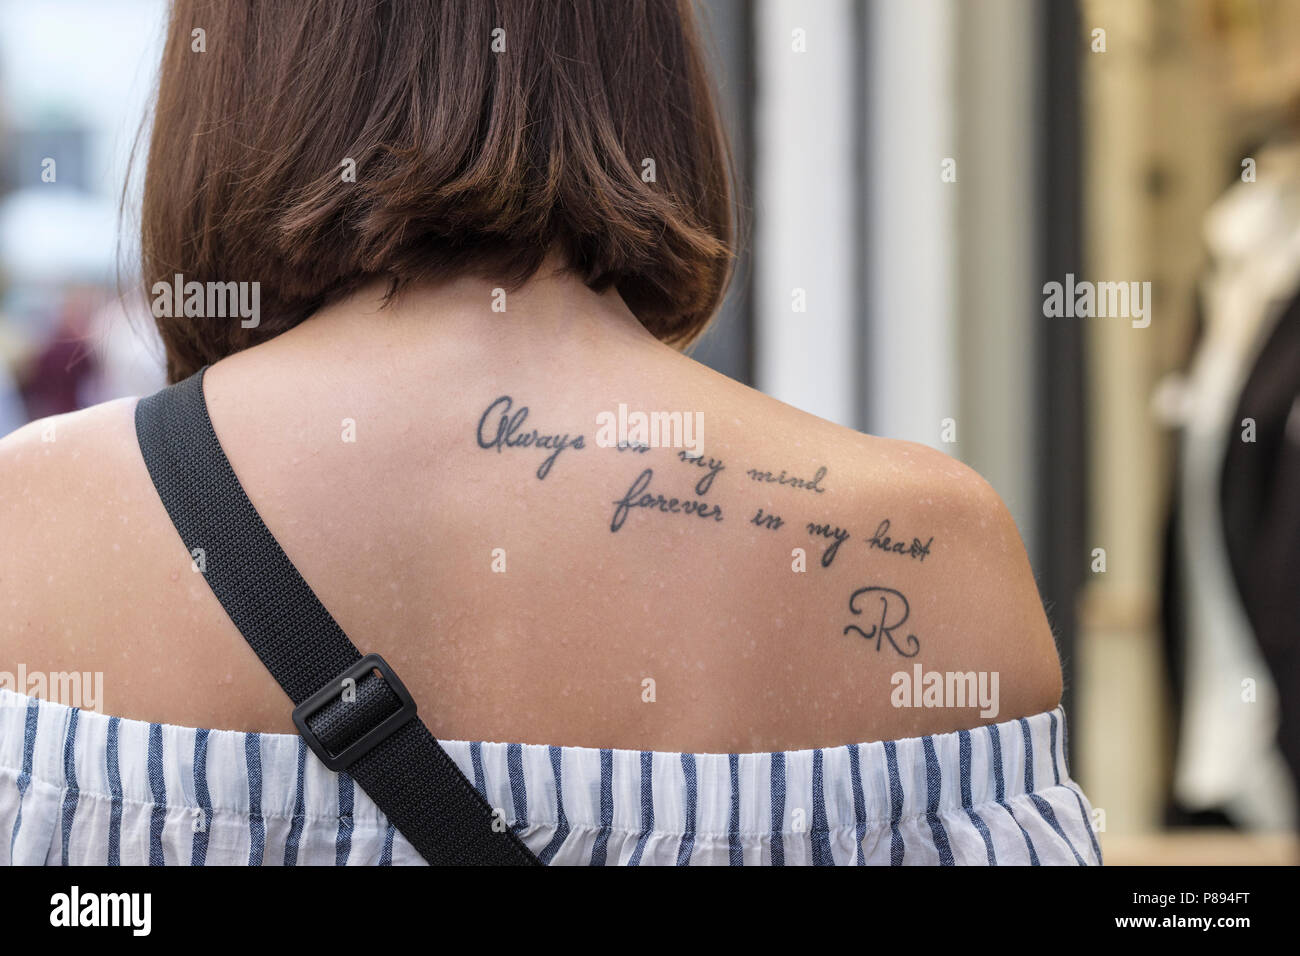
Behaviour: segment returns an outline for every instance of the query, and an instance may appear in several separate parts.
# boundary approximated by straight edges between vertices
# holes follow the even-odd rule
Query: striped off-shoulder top
[[[1091,821],[1091,807],[1066,767],[1064,714],[1059,710],[954,733],[782,753],[696,754],[501,743],[441,741],[465,775],[544,863],[560,865],[1006,865],[1099,865],[1102,855]],[[421,865],[421,857],[350,778],[327,770],[297,736],[198,729],[121,719],[0,690],[0,863],[120,865]]]

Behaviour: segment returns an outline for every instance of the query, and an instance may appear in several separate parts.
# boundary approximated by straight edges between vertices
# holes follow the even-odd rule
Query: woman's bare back
[[[359,649],[382,653],[404,678],[436,736],[463,739],[707,752],[798,749],[947,731],[1047,710],[1059,700],[1061,679],[1053,641],[1014,522],[989,486],[961,463],[923,446],[864,436],[792,409],[694,363],[645,334],[615,294],[597,295],[573,279],[540,274],[493,311],[495,282],[465,279],[410,294],[381,311],[372,287],[278,337],[213,365],[204,382],[213,425],[246,491],[299,570]],[[29,426],[0,442],[0,670],[103,672],[104,712],[183,725],[291,733],[290,704],[211,595],[154,492],[135,441],[131,399]],[[925,674],[946,678],[946,706],[924,706]],[[978,687],[990,700],[956,708],[950,690]],[[638,431],[638,412],[657,427],[660,434]]]

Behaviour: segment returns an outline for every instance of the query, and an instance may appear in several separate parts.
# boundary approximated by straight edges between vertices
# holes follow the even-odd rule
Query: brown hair
[[[511,288],[532,276],[553,248],[595,290],[614,286],[647,329],[665,342],[686,345],[700,334],[720,302],[731,271],[733,231],[729,152],[717,115],[689,0],[270,0],[175,0],[168,29],[146,170],[141,225],[143,279],[148,290],[180,273],[186,282],[259,281],[261,324],[245,329],[238,319],[158,318],[170,380],[291,328],[323,305],[375,278],[388,278],[390,295],[412,281],[440,279],[466,270],[492,276]],[[355,162],[355,181],[344,181],[344,164]]]

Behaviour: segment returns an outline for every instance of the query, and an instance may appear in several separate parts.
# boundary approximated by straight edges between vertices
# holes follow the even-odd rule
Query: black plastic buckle
[[[392,669],[380,655],[369,653],[294,709],[291,715],[299,733],[316,756],[332,771],[344,770],[417,716],[415,701]],[[359,684],[362,677],[372,671],[378,671],[385,683],[399,699],[401,706],[338,754],[331,753],[308,725],[309,718],[339,698],[343,692],[345,680],[353,680]]]

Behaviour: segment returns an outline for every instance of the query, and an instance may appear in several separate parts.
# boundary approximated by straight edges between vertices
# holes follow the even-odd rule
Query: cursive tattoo
[[[867,547],[885,551],[891,553],[906,556],[922,562],[930,553],[930,547],[934,539],[932,535],[924,544],[917,538],[912,538],[910,545],[901,540],[892,540],[888,534],[890,527],[890,520],[886,518],[879,524],[874,535],[866,541]]]
[[[914,657],[919,651],[919,639],[913,634],[908,634],[903,640],[910,650],[905,652],[895,639],[893,632],[901,628],[908,618],[910,611],[909,603],[902,593],[894,589],[876,586],[867,586],[854,591],[849,600],[849,609],[856,616],[870,611],[873,622],[878,608],[879,623],[873,623],[870,630],[866,631],[854,624],[847,625],[842,632],[846,635],[853,632],[868,640],[875,638],[877,652],[881,649],[882,638],[888,641],[895,651],[904,657]],[[860,598],[864,604],[864,609],[857,606]]]
[[[584,445],[582,434],[572,438],[567,434],[542,434],[535,429],[524,432],[523,427],[529,413],[528,406],[520,406],[511,416],[512,400],[510,396],[504,395],[494,400],[481,416],[476,435],[479,447],[489,450],[494,448],[500,453],[506,449],[534,447],[552,451],[537,468],[536,476],[540,481],[546,478],[559,455],[568,448],[582,449]],[[494,413],[498,411],[495,434],[490,433],[488,422]]]
[[[707,494],[719,472],[725,469],[723,461],[712,458],[706,458],[702,455],[693,455],[685,450],[678,452],[678,458],[682,461],[706,469],[707,473],[700,477],[695,486],[695,493],[700,496]]]
[[[746,473],[753,481],[765,483],[776,483],[782,485],[787,485],[796,489],[809,490],[819,494],[824,493],[825,489],[818,486],[822,479],[826,476],[828,469],[824,466],[818,468],[812,479],[805,479],[789,476],[784,469],[777,475],[771,472],[757,469],[749,469]]]
[[[646,508],[665,513],[691,515],[720,522],[724,519],[720,506],[690,499],[666,498],[661,494],[650,494],[648,489],[653,477],[653,470],[647,467],[638,476],[621,499],[614,501],[615,508],[609,529],[613,534],[619,531],[633,508]]]
[[[759,508],[756,513],[750,520],[754,524],[760,527],[776,530],[780,528],[784,522],[779,516],[772,514],[765,515],[762,508]]]
[[[807,532],[812,535],[819,535],[824,538],[833,539],[832,543],[825,549],[820,562],[824,568],[829,567],[834,560],[840,546],[843,542],[851,537],[849,530],[827,524],[807,523]]]

